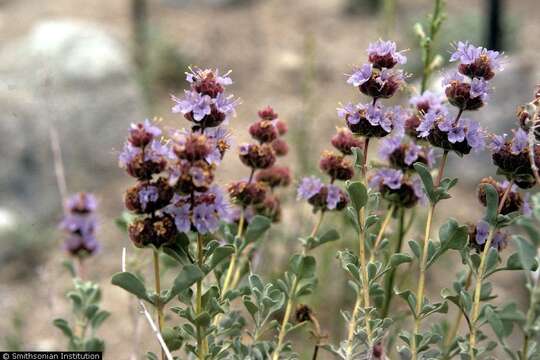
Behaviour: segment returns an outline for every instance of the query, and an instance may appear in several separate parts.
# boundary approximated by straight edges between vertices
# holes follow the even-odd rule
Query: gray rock
[[[49,130],[52,125],[58,131],[64,158],[69,191],[89,190],[96,191],[118,174],[115,150],[120,149],[128,123],[142,119],[142,101],[126,48],[97,25],[81,22],[59,20],[39,23],[27,35],[0,48],[0,106],[3,110],[0,123],[2,164],[0,168],[0,187],[2,191],[2,205],[23,214],[26,219],[36,216],[58,216],[59,204],[49,137]]]

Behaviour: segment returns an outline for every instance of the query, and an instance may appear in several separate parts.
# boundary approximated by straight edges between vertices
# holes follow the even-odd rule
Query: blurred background
[[[179,116],[171,114],[169,94],[182,92],[186,67],[190,64],[233,71],[231,92],[242,99],[237,118],[230,124],[236,144],[247,139],[247,125],[256,119],[256,111],[269,104],[289,123],[291,151],[286,163],[294,169],[295,180],[308,173],[318,173],[318,156],[329,144],[334,128],[341,125],[335,110],[339,102],[360,101],[361,95],[344,81],[353,65],[364,63],[367,44],[380,38],[396,40],[399,49],[408,49],[406,71],[412,74],[410,88],[391,101],[403,104],[418,88],[418,75],[421,69],[419,46],[413,30],[414,22],[425,22],[434,2],[427,0],[43,0],[0,0],[0,155],[0,350],[62,350],[66,344],[51,322],[54,318],[69,315],[69,304],[63,295],[72,282],[61,264],[66,258],[61,248],[62,236],[55,227],[62,215],[61,198],[56,181],[54,155],[51,146],[51,131],[56,134],[62,153],[68,192],[91,191],[100,199],[100,226],[98,234],[103,250],[86,264],[88,276],[102,285],[104,293],[103,307],[113,314],[100,331],[107,342],[107,359],[138,359],[148,350],[158,350],[146,325],[125,292],[110,285],[110,276],[120,269],[121,248],[128,242],[112,221],[123,212],[123,192],[133,181],[117,167],[117,155],[124,141],[128,124],[150,117],[162,117],[166,126],[183,127],[188,124]],[[540,25],[536,0],[451,0],[446,7],[447,17],[436,43],[437,52],[448,58],[453,41],[465,40],[507,53],[507,69],[493,80],[495,91],[487,107],[471,115],[491,131],[506,131],[513,126],[516,106],[529,100],[540,77],[539,54]],[[352,235],[315,251],[319,261],[320,286],[315,295],[305,300],[313,307],[331,343],[343,337],[346,330],[338,309],[351,309],[353,298],[335,256],[336,250],[353,246]],[[290,253],[299,247],[296,238],[306,233],[314,220],[307,206],[296,206],[293,186],[285,194],[283,224],[274,226],[262,249],[258,270],[269,280],[283,272]],[[452,155],[448,175],[461,177],[453,199],[442,204],[436,219],[440,222],[450,215],[462,222],[477,220],[482,209],[471,194],[480,178],[496,173],[487,153],[469,155],[465,162]],[[429,274],[429,291],[437,295],[442,287],[449,287],[461,263],[457,257],[446,256],[436,271]],[[498,301],[515,300],[523,305],[525,292],[519,273],[500,276],[495,280]],[[232,150],[219,170],[221,183],[249,175]],[[423,210],[417,210],[418,223],[408,237],[420,236]],[[328,219],[325,226],[345,227],[340,215]],[[295,340],[301,350],[309,335],[300,333]],[[432,87],[437,88],[439,73],[434,74]],[[396,308],[405,305],[396,299]]]

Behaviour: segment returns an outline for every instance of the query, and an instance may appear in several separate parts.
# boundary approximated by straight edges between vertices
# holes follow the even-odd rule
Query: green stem
[[[423,300],[425,289],[425,275],[427,266],[428,248],[432,222],[435,209],[435,204],[431,204],[428,212],[423,243],[423,248],[421,260],[419,266],[420,270],[417,290],[416,295],[416,307],[414,316],[415,318],[414,328],[411,345],[412,360],[417,360],[417,350],[416,335],[420,330],[422,320],[420,316],[423,304]],[[444,172],[449,151],[445,150],[440,164],[438,174],[434,186],[436,188],[440,186]],[[456,118],[459,120],[462,112],[460,111]]]
[[[298,278],[296,275],[292,285],[290,291],[288,295],[288,299],[284,316],[280,327],[280,331],[278,337],[278,342],[276,348],[272,357],[273,360],[278,360],[285,337],[287,332],[286,329],[286,325],[288,324],[291,314],[294,303],[294,297],[297,289],[298,283]]]
[[[393,289],[395,278],[396,270],[395,268],[390,271],[388,276],[387,281],[385,285],[385,299],[382,311],[382,319],[388,316],[393,294]],[[405,210],[402,206],[399,210],[398,236],[395,248],[393,253],[397,253],[401,252],[402,245],[405,234]]]
[[[369,262],[373,262],[374,261],[377,254],[377,251],[381,241],[384,235],[384,233],[394,213],[395,207],[393,204],[388,210],[386,214],[382,224],[375,241],[370,256]]]
[[[286,328],[290,318],[294,304],[296,291],[298,286],[298,277],[295,275],[293,282],[289,291],[287,304],[284,316],[281,324],[280,329],[278,336],[278,342],[273,354],[272,359],[274,360],[278,360],[285,337],[287,333]],[[325,212],[321,211],[318,221],[314,225],[310,234],[311,238],[315,236],[320,228],[324,217]],[[301,254],[305,255],[308,249],[304,248]]]
[[[432,53],[433,47],[433,43],[440,26],[440,22],[442,21],[441,15],[442,9],[442,0],[435,0],[434,10],[432,16],[430,23],[430,26],[427,43],[424,45],[423,68],[421,84],[421,94],[427,89],[427,85],[428,81],[433,69],[431,67],[433,59],[433,55]]]
[[[232,256],[227,271],[223,285],[222,292],[222,297],[226,293],[229,288],[232,279],[232,275],[234,274],[238,259],[239,255],[236,251]],[[243,230],[244,226],[245,218],[244,210],[242,209],[239,221],[237,234],[237,238],[241,238],[243,234]]]
[[[489,252],[495,231],[496,231],[495,227],[490,227],[488,237],[484,245],[484,249],[481,256],[481,260],[479,266],[475,289],[473,306],[472,310],[471,321],[472,328],[470,334],[470,338],[469,342],[470,348],[470,359],[473,360],[475,359],[475,354],[474,349],[476,345],[476,323],[478,319],[479,315],[480,307],[480,301],[482,285],[485,269],[485,264],[488,252]]]
[[[160,273],[159,254],[158,250],[154,249],[153,252],[154,278],[155,276],[155,287],[156,297],[154,306],[155,306],[157,313],[157,320],[159,332],[162,333],[163,326],[164,322],[163,307],[160,302],[161,286],[160,277]],[[161,353],[162,360],[166,359],[166,354],[162,348]]]
[[[412,343],[411,347],[412,357],[413,360],[417,360],[417,351],[416,334],[419,333],[421,325],[421,318],[420,314],[422,310],[425,287],[425,278],[428,253],[428,249],[429,239],[435,205],[431,205],[428,212],[423,243],[423,249],[420,264],[420,271],[418,285],[416,295],[416,302],[414,330],[412,336]]]
[[[534,281],[530,289],[531,296],[530,297],[530,302],[529,307],[527,312],[526,321],[524,328],[524,338],[521,356],[521,360],[528,360],[527,354],[530,335],[530,330],[535,321],[535,317],[537,302],[536,298],[537,290],[539,283],[540,276],[537,276]]]
[[[470,352],[470,356],[471,360],[475,360],[475,354],[474,349],[476,345],[476,334],[477,322],[480,310],[480,301],[482,285],[485,274],[485,263],[494,235],[497,230],[497,226],[490,226],[490,229],[487,240],[484,246],[477,275],[471,319],[471,328],[469,340]],[[507,186],[503,195],[499,201],[497,212],[497,216],[500,213],[513,186],[513,180]]]
[[[457,335],[463,315],[462,309],[458,309],[455,320],[447,335],[444,344],[445,349],[446,347],[444,358],[446,360],[450,359],[450,347],[455,339]],[[473,271],[469,270],[466,280],[464,289],[467,291],[471,285],[472,279],[472,272]]]
[[[197,326],[196,329],[197,334],[197,338],[198,356],[200,360],[204,360],[205,356],[206,356],[205,351],[206,344],[203,335],[201,326]],[[197,281],[196,286],[196,307],[195,312],[198,317],[202,312],[202,279]],[[197,234],[197,260],[199,268],[202,268],[203,264],[203,240],[201,234]]]

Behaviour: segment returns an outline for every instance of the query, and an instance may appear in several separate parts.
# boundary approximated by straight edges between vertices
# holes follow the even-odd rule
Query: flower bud
[[[259,182],[253,182],[249,183],[246,181],[242,180],[229,184],[228,189],[229,195],[232,200],[236,203],[244,207],[252,205],[257,205],[263,202],[265,198],[267,192],[267,188],[263,183]]]
[[[189,194],[194,191],[201,192],[207,191],[214,179],[214,173],[215,167],[202,160],[196,161],[192,163],[186,160],[178,160],[170,170],[169,180],[169,184],[174,187],[175,190],[182,194]]]
[[[131,124],[129,131],[129,135],[128,140],[133,146],[141,148],[149,144],[153,139],[161,134],[161,130],[157,127],[152,125],[147,118],[143,123]]]
[[[270,121],[274,120],[278,118],[278,114],[276,113],[275,112],[272,107],[268,106],[267,107],[259,111],[258,112],[259,117],[264,120],[270,120]]]
[[[285,135],[288,131],[288,126],[286,122],[280,119],[277,119],[273,121],[278,131],[278,134],[281,136]]]
[[[158,248],[165,244],[173,242],[177,233],[177,230],[172,216],[168,214],[160,214],[153,217],[139,218],[129,225],[128,232],[130,238],[136,247],[142,248],[153,244],[157,249]]]
[[[168,183],[166,179],[161,177],[154,181],[148,181],[140,182],[136,185],[128,189],[125,195],[125,205],[127,209],[136,213],[141,214],[145,213],[150,214],[168,205],[174,194],[172,187]]]
[[[240,146],[240,152],[239,157],[243,164],[249,167],[257,169],[263,169],[267,168],[271,166],[275,163],[276,157],[274,152],[272,148],[269,144],[245,144]]]
[[[470,223],[468,227],[469,239],[469,244],[470,248],[478,253],[482,253],[484,251],[485,245],[489,235],[490,227],[488,223],[484,220],[480,220],[476,225]],[[491,243],[491,247],[496,249],[498,251],[502,251],[507,247],[508,243],[508,234],[498,229],[494,234]]]
[[[363,148],[364,144],[361,140],[355,137],[348,129],[344,128],[339,128],[336,134],[332,137],[331,141],[332,145],[344,155],[352,155],[352,148]]]
[[[280,138],[278,138],[273,141],[272,140],[271,146],[277,156],[283,156],[287,155],[289,151],[289,147],[286,141]]]
[[[278,131],[274,124],[271,120],[261,120],[254,123],[249,127],[249,131],[252,137],[257,140],[261,143],[270,143],[278,137]]]
[[[275,223],[281,221],[281,204],[278,197],[272,194],[268,193],[262,203],[255,206],[255,213],[266,217],[270,219]]]
[[[179,159],[184,159],[193,162],[193,161],[204,160],[212,153],[213,149],[208,138],[204,134],[190,133],[184,136],[178,136],[174,145],[173,146],[173,150]]]
[[[343,155],[339,155],[329,151],[325,151],[321,156],[320,165],[321,170],[327,174],[333,179],[344,181],[349,180],[353,177],[354,173],[353,165],[349,160],[345,159]]]
[[[498,194],[500,203],[505,192],[510,184],[507,182],[502,183],[498,182],[491,177],[486,177],[481,180],[477,190],[479,201],[485,206],[487,206],[487,202],[485,188],[486,185],[490,185],[494,187]],[[523,203],[523,199],[520,193],[516,191],[515,185],[512,188],[508,194],[502,207],[500,213],[504,215],[517,211],[521,210]]]
[[[484,104],[482,96],[478,96],[474,97],[471,96],[471,86],[469,83],[453,81],[446,89],[445,92],[449,102],[460,109],[465,110],[476,110],[483,106]]]
[[[274,188],[280,186],[284,187],[289,185],[291,181],[291,176],[289,167],[274,166],[269,168],[258,171],[256,175],[256,180],[260,182],[266,183],[269,187]]]
[[[304,304],[299,304],[296,309],[295,316],[297,322],[300,323],[311,321],[312,321],[312,313],[313,313],[311,309],[308,305]]]

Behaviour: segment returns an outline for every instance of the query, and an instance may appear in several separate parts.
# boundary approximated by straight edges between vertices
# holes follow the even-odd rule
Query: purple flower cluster
[[[443,83],[447,97],[450,103],[462,110],[475,110],[483,106],[487,100],[490,89],[489,82],[494,76],[496,71],[502,70],[502,62],[499,52],[488,50],[482,47],[475,47],[469,42],[458,42],[456,51],[451,55],[450,62],[459,61],[458,70],[451,73],[446,76]]]
[[[342,210],[348,202],[348,198],[344,191],[337,186],[332,184],[325,184],[317,177],[312,176],[310,177],[305,177],[301,180],[297,190],[297,200],[307,200],[313,207],[313,211],[315,212],[319,210],[323,211],[336,210]]]
[[[419,162],[431,167],[433,166],[435,161],[433,149],[418,144],[409,140],[406,140],[404,135],[396,135],[382,140],[379,147],[379,154],[382,159],[389,162],[392,167],[406,171],[414,170],[413,165],[415,162]]]
[[[181,232],[187,232],[194,230],[201,234],[214,233],[218,228],[221,220],[226,219],[230,216],[230,205],[224,193],[217,185],[214,185],[205,192],[200,193],[195,191],[189,195],[183,195],[175,194],[169,206],[164,209],[165,212],[173,216],[177,230]]]
[[[129,137],[119,155],[119,166],[127,171],[129,175],[140,180],[147,180],[151,179],[153,175],[161,173],[166,168],[167,162],[171,155],[171,150],[169,146],[163,143],[158,138],[161,134],[161,130],[147,119],[142,123],[136,124],[132,124],[129,129]]]
[[[83,258],[94,254],[99,248],[99,244],[96,239],[95,235],[97,220],[96,216],[97,202],[95,196],[89,193],[85,193],[81,192],[71,196],[66,200],[65,207],[65,214],[58,227],[68,234],[64,244],[64,249],[73,256]]]
[[[424,116],[429,112],[438,113],[442,111],[446,111],[444,104],[444,96],[427,90],[423,93],[412,97],[409,102],[413,107],[413,111],[409,113],[404,123],[404,132],[414,139],[420,139],[417,129],[421,123]]]
[[[338,117],[343,118],[346,122],[347,126],[354,134],[367,137],[383,137],[387,135],[395,129],[402,129],[406,117],[406,113],[402,108],[398,106],[386,109],[377,104],[355,104],[349,103],[337,109]]]
[[[347,78],[347,83],[353,86],[358,87],[361,92],[375,99],[392,97],[396,92],[404,83],[404,75],[402,70],[395,69],[396,64],[406,64],[406,57],[400,52],[396,51],[396,43],[389,41],[384,41],[380,40],[369,45],[367,50],[369,62],[355,69],[353,73]]]
[[[347,195],[344,191],[334,184],[335,180],[344,181],[351,180],[354,175],[354,168],[352,163],[348,157],[354,153],[354,148],[364,148],[364,142],[360,140],[346,128],[338,128],[336,134],[331,138],[331,143],[339,153],[326,150],[322,153],[319,164],[320,169],[330,178],[330,184],[325,184],[319,179],[315,177],[306,177],[301,180],[297,190],[297,200],[307,200],[313,207],[313,211],[342,210],[347,204],[349,200]]]
[[[403,121],[401,111],[394,109],[385,110],[376,102],[380,98],[390,98],[404,85],[404,75],[402,70],[395,69],[396,64],[405,64],[407,58],[400,52],[396,51],[396,43],[389,41],[380,40],[368,46],[368,63],[356,68],[352,74],[348,76],[347,83],[358,88],[364,94],[372,98],[371,104],[355,104],[349,103],[337,109],[339,117],[344,118],[349,129],[355,134],[368,137],[383,137],[387,135],[397,126],[396,122]]]
[[[494,163],[499,169],[500,173],[520,187],[525,189],[533,187],[536,183],[531,163],[528,135],[523,129],[519,128],[513,131],[513,137],[509,138],[506,134],[500,135],[492,135],[489,147],[492,152],[492,159]],[[533,152],[535,165],[540,167],[540,146],[535,145]]]
[[[242,214],[248,223],[253,216],[259,214],[267,217],[276,222],[281,219],[281,204],[279,198],[274,191],[277,187],[284,187],[289,185],[291,181],[290,169],[287,167],[274,165],[278,157],[285,156],[288,152],[288,144],[283,138],[288,129],[286,124],[271,107],[268,106],[258,112],[259,119],[250,125],[249,132],[251,137],[258,142],[241,144],[239,148],[239,158],[244,165],[250,168],[251,173],[249,179],[237,181],[229,184],[228,191],[230,197],[237,207],[232,216],[233,221],[239,221]]]
[[[240,100],[235,100],[233,96],[225,94],[225,86],[232,84],[232,80],[229,76],[230,72],[220,75],[218,70],[190,68],[190,72],[186,73],[186,79],[191,85],[190,89],[184,91],[184,96],[180,98],[173,95],[171,97],[175,104],[172,109],[172,113],[181,113],[188,120],[203,128],[217,126],[224,122],[226,123],[231,117],[235,116],[235,108],[238,104]]]
[[[485,134],[479,123],[470,119],[461,118],[459,113],[456,118],[450,117],[447,108],[443,107],[436,109],[430,109],[423,117],[416,130],[418,138],[427,138],[432,145],[449,151],[453,151],[461,155],[470,153],[471,150],[479,151],[485,147]]]
[[[385,199],[397,206],[408,208],[415,206],[418,202],[425,203],[426,201],[426,197],[420,180],[418,176],[406,175],[401,169],[382,168],[378,170],[370,177],[369,182],[370,187],[377,189]]]
[[[480,220],[474,225],[469,225],[469,243],[472,249],[479,253],[483,251],[487,240],[489,235],[490,227],[489,223],[484,220]],[[507,247],[508,241],[508,234],[498,229],[494,234],[491,243],[491,247],[497,249],[497,251],[502,251]]]
[[[507,181],[502,181],[500,182],[490,177],[486,177],[481,180],[478,189],[478,198],[483,206],[487,206],[487,202],[485,188],[486,185],[491,185],[497,191],[499,198],[499,203],[503,201],[504,193],[508,190],[508,186],[511,186],[505,198],[504,204],[500,208],[500,214],[506,215],[515,212],[520,212],[524,215],[529,216],[531,211],[528,199],[522,196],[520,192],[518,192],[518,186]]]
[[[187,76],[187,81],[191,84],[191,88],[182,99],[172,97],[176,104],[172,111],[183,113],[186,119],[194,123],[191,129],[183,129],[170,132],[169,138],[165,141],[158,139],[163,133],[156,125],[147,120],[143,123],[131,125],[128,139],[119,158],[120,166],[126,169],[129,174],[137,178],[137,184],[126,191],[125,207],[140,216],[129,227],[128,232],[134,244],[139,247],[151,245],[157,247],[172,242],[178,232],[195,231],[202,234],[216,232],[220,221],[229,217],[230,207],[220,188],[213,184],[216,168],[231,145],[229,131],[222,125],[235,114],[234,107],[239,102],[224,94],[224,87],[232,83],[227,73],[221,76],[218,70],[202,70],[195,67]]]

